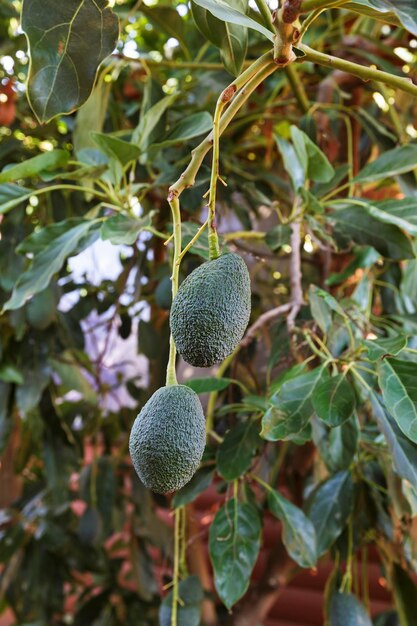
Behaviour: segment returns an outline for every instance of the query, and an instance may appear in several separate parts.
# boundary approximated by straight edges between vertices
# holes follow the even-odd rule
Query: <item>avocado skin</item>
[[[214,260],[203,263],[186,278],[181,285],[171,307],[170,318],[171,331],[178,351],[186,362],[196,367],[209,367],[222,361],[231,354],[242,339],[250,318],[251,306],[250,276],[245,263],[238,254],[228,253]]]
[[[184,385],[175,385],[161,388],[155,392],[141,410],[134,423],[130,434],[129,449],[135,470],[143,484],[154,492],[163,494],[180,489],[190,480],[200,465],[206,441],[204,413],[199,399],[196,393]]]

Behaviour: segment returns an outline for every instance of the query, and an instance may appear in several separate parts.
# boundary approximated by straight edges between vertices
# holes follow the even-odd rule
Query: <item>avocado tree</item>
[[[414,0],[301,0],[197,0],[172,2],[117,0],[0,0],[0,305],[0,479],[0,615],[19,626],[73,625],[254,626],[264,622],[283,588],[300,569],[316,568],[323,557],[331,558],[332,570],[325,587],[323,612],[326,626],[415,625],[416,621],[417,525],[417,143],[417,11]],[[392,594],[392,612],[372,616],[366,576],[369,550],[377,551],[383,576]],[[251,577],[264,537],[265,519],[274,519],[277,541],[257,582]],[[216,492],[216,507],[208,509],[209,527],[197,528],[194,511],[196,498]],[[102,263],[108,256],[107,274],[96,280],[89,251]],[[201,535],[208,541],[210,569]],[[127,348],[134,345],[133,364]]]

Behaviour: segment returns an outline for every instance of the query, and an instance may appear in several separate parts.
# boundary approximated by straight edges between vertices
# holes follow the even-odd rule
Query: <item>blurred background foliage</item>
[[[0,303],[15,301],[0,318],[0,506],[0,611],[16,626],[156,625],[162,588],[169,580],[172,555],[171,499],[147,493],[134,475],[128,454],[128,436],[133,420],[146,399],[164,383],[168,356],[171,247],[164,244],[172,229],[166,190],[188,164],[190,151],[210,129],[215,103],[239,63],[207,40],[196,27],[189,6],[183,2],[113,2],[121,27],[118,46],[102,65],[91,97],[76,113],[61,115],[42,125],[37,122],[24,94],[29,65],[27,42],[20,25],[21,1],[0,0],[0,229]],[[288,301],[291,290],[289,217],[293,209],[293,181],[300,175],[294,126],[311,139],[304,207],[301,260],[304,291],[311,296],[299,315],[300,336],[296,351],[292,350],[285,322],[279,318],[264,326],[216,374],[190,383],[203,394],[213,425],[202,468],[190,487],[175,496],[174,506],[188,504],[212,484],[216,464],[216,492],[224,494],[231,482],[244,475],[241,498],[257,509],[264,510],[262,498],[256,505],[251,471],[256,471],[300,507],[306,502],[321,542],[318,556],[331,550],[342,559],[371,544],[380,550],[384,575],[393,589],[400,623],[413,626],[415,589],[407,573],[416,570],[416,491],[417,461],[415,439],[407,439],[377,403],[372,411],[359,380],[347,376],[348,418],[340,425],[317,419],[277,435],[281,423],[273,412],[301,398],[287,387],[288,398],[277,397],[285,382],[300,381],[306,359],[318,370],[324,343],[342,368],[357,362],[368,387],[374,387],[371,367],[360,358],[368,340],[380,337],[396,341],[375,351],[374,364],[384,353],[397,354],[408,345],[409,379],[414,377],[417,293],[415,250],[417,187],[413,170],[416,162],[417,100],[398,90],[305,62],[296,65],[296,74],[278,70],[257,89],[221,139],[221,172],[228,185],[217,190],[221,244],[241,253],[251,269],[254,323],[261,314]],[[323,13],[305,35],[305,43],[347,59],[412,78],[416,78],[417,32],[406,32],[395,19],[382,21],[361,13],[331,9]],[[208,159],[199,171],[195,186],[182,194],[183,242],[188,243],[201,224],[211,168]],[[271,47],[258,32],[250,30],[241,62],[255,59]],[[182,262],[182,279],[208,255],[204,235]],[[8,167],[36,156],[48,157],[33,172],[7,178]],[[21,277],[29,266],[43,287],[30,300]],[[378,168],[358,175],[370,158],[405,145]],[[364,211],[347,200],[352,190],[365,201],[386,203]],[[180,363],[180,381],[204,376]],[[298,537],[303,555],[296,561],[310,567],[306,541]],[[268,507],[282,519],[284,504],[275,500]],[[322,529],[319,518],[328,513],[335,527]],[[226,609],[217,607],[214,619],[228,620]],[[405,197],[400,214],[388,203]],[[275,444],[259,438],[260,418],[264,419],[264,435]],[[325,486],[343,513],[337,517]],[[307,533],[305,515],[297,531]],[[204,617],[213,620],[213,602]],[[266,590],[260,584],[253,602]],[[332,200],[347,202],[335,210]]]

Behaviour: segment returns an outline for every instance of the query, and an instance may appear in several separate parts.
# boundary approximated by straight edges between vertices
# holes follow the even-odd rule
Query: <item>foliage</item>
[[[415,615],[417,481],[417,301],[416,56],[417,16],[414,0],[287,0],[274,17],[264,0],[192,0],[190,8],[182,2],[58,2],[0,1],[0,218],[0,445],[4,490],[0,520],[0,609],[18,626],[151,624],[196,625],[214,614],[223,621],[232,607],[234,624],[250,610],[254,625],[266,619],[264,597],[272,592],[263,578],[246,597],[268,518],[280,529],[280,551],[270,553],[268,564],[282,581],[290,578],[295,568],[314,568],[322,556],[331,555],[335,565],[325,593],[328,624],[334,626],[347,609],[367,624],[368,593],[357,599],[356,559],[373,545],[392,593],[394,617],[401,626],[412,626]],[[252,283],[252,314],[249,329],[234,353],[206,376],[178,366],[178,378],[206,400],[207,444],[201,466],[190,482],[173,496],[154,496],[137,480],[128,455],[129,433],[138,411],[165,382],[169,354],[172,267],[174,287],[217,250],[217,223],[220,249],[239,253],[248,265]],[[187,521],[194,519],[197,497],[216,492],[220,505],[211,515],[208,542],[218,600],[207,589],[208,568],[200,545],[204,576],[187,559]],[[111,260],[109,276],[97,280],[87,260],[91,251]],[[175,536],[173,542],[169,509],[175,509]]]

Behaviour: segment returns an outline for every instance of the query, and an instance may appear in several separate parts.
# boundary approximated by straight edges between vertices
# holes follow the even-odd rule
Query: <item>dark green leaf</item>
[[[359,435],[359,427],[357,417],[354,415],[340,426],[333,428],[328,427],[318,419],[313,417],[312,422],[312,426],[313,440],[319,451],[320,455],[329,471],[334,472],[349,468],[353,460],[357,450]]]
[[[22,28],[26,33],[29,43],[31,62],[28,84],[28,96],[31,106],[40,122],[46,122],[61,113],[70,113],[86,101],[92,90],[99,64],[116,48],[118,34],[118,20],[108,5],[107,0],[96,0],[92,2],[85,0],[67,0],[61,3],[54,0],[43,0],[41,12],[37,0],[24,0],[22,12]]]
[[[297,127],[293,125],[291,128],[291,136],[297,157],[303,169],[307,179],[318,182],[329,182],[334,176],[334,169],[323,152],[320,149],[306,134]]]
[[[332,323],[332,309],[323,297],[320,296],[316,286],[311,285],[309,292],[309,299],[312,316],[325,335],[330,330]]]
[[[395,225],[413,235],[417,235],[417,200],[410,198],[403,198],[405,199],[387,200],[375,204],[367,202],[366,210],[371,216],[384,223]]]
[[[199,626],[201,618],[201,605],[204,595],[199,578],[196,576],[190,576],[179,583],[179,602],[177,608],[177,626]],[[161,605],[159,613],[159,622],[160,626],[171,626],[172,622],[172,609],[173,595],[171,591],[164,599]]]
[[[276,491],[268,492],[268,503],[270,511],[283,523],[283,533],[282,538],[289,555],[300,567],[307,568],[314,567],[317,561],[316,538],[315,528],[310,520],[306,516],[302,510],[293,504]]]
[[[0,214],[5,214],[13,208],[18,205],[25,200],[29,199],[33,192],[33,191],[27,188],[19,186],[15,184],[4,184],[0,186]]]
[[[196,472],[191,480],[181,489],[175,493],[172,502],[174,508],[180,507],[192,502],[211,485],[214,474],[213,468],[209,467],[203,467]]]
[[[7,383],[11,383],[22,384],[23,382],[23,377],[21,371],[11,364],[4,363],[0,365],[0,380]]]
[[[278,135],[275,135],[276,143],[283,160],[284,167],[291,179],[294,190],[297,191],[302,188],[305,182],[305,169],[300,162],[295,150],[291,143]]]
[[[90,134],[95,143],[105,155],[118,161],[123,165],[125,165],[132,161],[135,161],[141,155],[141,150],[136,146],[113,135],[96,132],[91,132]]]
[[[63,394],[73,390],[78,392],[85,401],[92,404],[95,404],[97,400],[97,395],[92,387],[83,374],[79,363],[77,363],[69,352],[66,352],[61,354],[59,359],[50,359],[50,363],[52,370],[59,376]]]
[[[352,416],[356,402],[354,390],[343,374],[338,374],[323,382],[313,391],[312,400],[313,406],[319,418],[331,427],[335,427],[339,426]]]
[[[195,254],[201,257],[205,260],[209,260],[208,243],[208,234],[206,229],[202,234],[197,241],[190,250],[190,253]],[[191,241],[201,226],[191,222],[184,222],[182,225],[182,243],[183,249]]]
[[[237,6],[230,6],[230,3],[223,0],[193,0],[194,3],[200,7],[207,10],[221,21],[253,29],[261,33],[272,42],[273,40],[273,33],[238,9]]]
[[[290,438],[302,430],[306,425],[314,412],[312,401],[313,392],[324,378],[326,373],[322,366],[309,372],[296,377],[284,383],[276,394],[271,399],[272,406],[265,414],[262,421],[262,429],[261,436],[269,441],[273,441]]]
[[[216,46],[220,49],[223,61],[226,68],[229,72],[236,76],[240,73],[246,55],[247,47],[247,28],[238,23],[220,17],[213,8],[219,9],[217,0],[211,0],[201,2],[197,0],[192,2],[192,11],[194,20],[197,26],[204,36]],[[245,15],[248,4],[247,0],[229,0],[227,8],[231,11],[237,13],[245,19],[250,19]],[[221,4],[225,5],[224,0],[220,0]]]
[[[318,557],[322,556],[333,544],[343,531],[353,508],[353,504],[354,488],[351,473],[347,471],[340,471],[319,486],[313,497],[310,507],[309,516],[316,530],[317,542],[317,551]]]
[[[417,443],[417,388],[416,384],[417,376],[417,363],[390,358],[386,358],[379,364],[379,383],[387,409],[392,415],[403,433],[412,441]]]
[[[232,380],[227,378],[207,377],[202,378],[196,378],[188,380],[184,384],[194,390],[198,394],[209,393],[224,390],[231,384]]]
[[[291,230],[290,226],[280,224],[267,232],[265,239],[265,243],[273,250],[275,251],[279,249],[284,245],[288,245],[290,243],[291,235]]]
[[[354,0],[347,3],[346,8],[350,9],[381,20],[395,24],[399,22],[411,33],[417,36],[417,10],[413,0]]]
[[[336,222],[336,228],[342,232],[347,238],[361,245],[372,246],[385,257],[397,260],[415,258],[415,254],[411,242],[399,228],[391,224],[385,224],[374,218],[365,211],[363,207],[351,207],[346,208],[335,211],[331,214],[331,220]]]
[[[171,106],[178,96],[178,94],[173,94],[164,97],[149,108],[146,112],[142,112],[140,118],[139,123],[132,135],[132,143],[136,145],[142,151],[147,148],[152,132],[155,128],[168,108]]]
[[[0,456],[2,455],[6,447],[13,428],[13,418],[11,414],[9,414],[9,400],[11,388],[9,384],[0,381]]]
[[[225,605],[229,609],[242,597],[248,588],[251,574],[259,552],[261,525],[258,511],[254,505],[247,503],[240,503],[235,499],[229,499],[218,512],[210,528],[209,535],[209,552],[214,571],[214,580],[217,593]]]
[[[13,290],[12,297],[4,304],[4,310],[19,309],[29,298],[47,287],[53,275],[61,269],[66,259],[73,254],[80,242],[96,224],[97,220],[80,220],[76,221],[70,220],[53,225],[57,228],[45,227],[41,240],[48,243],[46,247],[38,251],[31,262],[29,268],[19,277]]]
[[[175,8],[167,5],[161,6],[155,5],[148,7],[145,3],[141,3],[140,10],[149,20],[157,26],[158,31],[161,30],[166,33],[171,37],[176,38],[187,57],[189,56],[188,49],[185,41],[184,32],[184,23],[181,17]]]
[[[415,169],[417,161],[417,144],[407,144],[385,152],[375,160],[364,167],[354,180],[358,183],[365,183],[372,182],[397,175],[406,173]]]
[[[407,336],[401,335],[391,337],[372,340],[361,340],[368,350],[368,357],[373,363],[389,355],[396,356],[407,346],[408,340]]]
[[[402,478],[409,481],[411,485],[417,485],[417,445],[408,440],[398,427],[392,416],[386,411],[381,398],[372,392],[371,398],[373,411],[379,427],[384,434],[388,446],[392,454],[393,464],[396,471]]]
[[[163,147],[187,141],[193,138],[209,132],[212,128],[213,124],[212,116],[207,112],[198,112],[184,119],[172,129],[172,130],[163,141],[152,145],[150,149]]]
[[[330,275],[326,282],[326,285],[331,286],[339,284],[352,276],[357,270],[370,267],[379,260],[380,256],[376,250],[372,247],[361,247],[354,250],[355,257],[344,270],[338,273],[334,273]]]
[[[329,626],[372,626],[372,622],[365,609],[356,597],[351,594],[347,593],[336,592],[330,600],[329,615]]]
[[[400,621],[401,626],[417,626],[417,588],[415,582],[408,573],[397,564],[392,564],[392,570],[391,581],[395,603]]]
[[[44,153],[7,168],[0,173],[0,183],[9,183],[21,179],[34,177],[42,172],[50,171],[65,166],[69,159],[69,153],[64,150],[52,150],[54,151]]]
[[[105,220],[101,226],[100,233],[102,239],[111,241],[112,244],[117,245],[125,244],[126,245],[131,245],[135,243],[140,232],[148,228],[152,225],[152,219],[155,212],[152,212],[141,218],[137,218],[119,213]]]
[[[251,463],[253,455],[260,441],[259,434],[259,426],[258,422],[249,421],[240,424],[228,432],[218,449],[217,456],[217,469],[219,473],[224,479],[229,481],[237,479],[240,476],[248,469]]]

